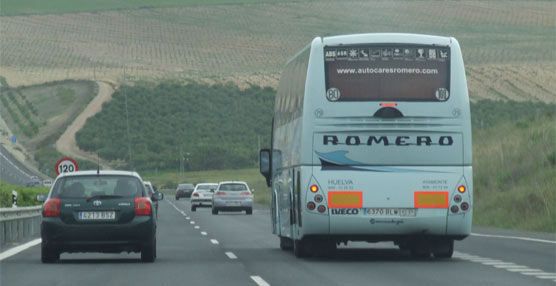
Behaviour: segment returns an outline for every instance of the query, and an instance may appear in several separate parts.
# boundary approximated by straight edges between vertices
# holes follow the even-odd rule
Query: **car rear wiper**
[[[123,198],[123,196],[117,195],[95,195],[86,199],[87,203],[88,202],[95,199],[108,199],[119,198]]]

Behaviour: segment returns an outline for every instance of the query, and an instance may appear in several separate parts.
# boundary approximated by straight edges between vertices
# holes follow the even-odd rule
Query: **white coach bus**
[[[452,256],[454,241],[467,237],[471,231],[473,200],[471,126],[469,100],[463,60],[459,44],[454,38],[411,34],[357,34],[317,38],[288,62],[282,73],[276,97],[272,131],[271,148],[260,150],[260,171],[266,178],[272,194],[271,209],[273,233],[279,236],[281,249],[293,249],[297,257],[336,249],[337,245],[351,241],[392,241],[402,249],[407,249],[416,257],[448,258]]]

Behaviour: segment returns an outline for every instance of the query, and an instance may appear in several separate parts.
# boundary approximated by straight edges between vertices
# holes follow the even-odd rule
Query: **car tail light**
[[[308,202],[307,204],[307,208],[312,211],[313,210],[315,209],[316,205],[314,202]]]
[[[453,205],[450,210],[453,212],[451,213],[457,213],[459,211],[459,207],[457,205]]]
[[[311,192],[313,192],[314,193],[318,191],[318,186],[316,185],[311,185],[310,188]]]
[[[141,198],[135,198],[135,215],[150,215],[151,213],[151,201],[144,197],[139,197]]]
[[[319,211],[317,212],[324,213],[326,211],[326,207],[324,205],[320,205],[321,206],[318,206],[317,210]]]
[[[52,217],[55,216],[59,216],[60,214],[60,199],[54,198],[47,200],[44,205],[44,216]]]
[[[456,203],[460,203],[462,201],[462,197],[460,195],[456,195],[455,197],[454,195],[454,200]]]
[[[463,202],[461,205],[461,206],[462,211],[467,211],[469,208],[469,204],[467,202]]]
[[[460,185],[458,188],[458,190],[460,193],[464,193],[466,191],[466,187],[464,185]]]
[[[199,194],[197,193],[193,193],[193,197],[199,197]]]
[[[226,192],[218,191],[214,194],[217,195],[226,195]]]
[[[323,197],[320,195],[316,195],[314,198],[314,200],[318,203],[319,203],[323,201]]]
[[[249,192],[241,192],[240,195],[251,195],[251,193]]]

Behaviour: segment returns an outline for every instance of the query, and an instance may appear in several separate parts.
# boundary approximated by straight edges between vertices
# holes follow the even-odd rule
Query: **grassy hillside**
[[[30,206],[41,205],[41,202],[36,201],[36,195],[40,194],[44,194],[49,192],[49,187],[25,187],[12,185],[0,180],[0,208],[8,207],[12,207],[12,190],[18,191],[18,206],[22,207],[26,206]]]
[[[270,2],[286,2],[283,0],[155,0],[97,0],[93,1],[87,0],[52,0],[48,1],[38,0],[3,0],[1,4],[0,15],[40,14],[48,14],[78,12],[85,12],[122,9],[183,6],[198,5],[208,5],[237,3]]]
[[[232,81],[240,84],[251,83],[275,87],[283,64],[316,36],[369,32],[406,32],[455,36],[461,44],[474,100],[481,98],[523,100],[540,100],[546,102],[556,102],[554,74],[556,67],[552,64],[555,60],[554,1],[389,1],[373,0],[369,1],[316,1],[230,4],[224,5],[197,5],[181,7],[118,10],[57,15],[0,16],[0,56],[3,60],[0,75],[13,85],[71,78],[107,78],[117,80],[151,79],[158,80],[162,78],[193,79],[208,82]]]
[[[104,159],[125,161],[127,166],[141,170],[152,170],[179,169],[181,157],[186,170],[226,169],[253,166],[258,157],[259,137],[261,146],[268,145],[268,136],[270,129],[275,90],[268,88],[251,87],[243,91],[233,84],[212,86],[194,83],[184,84],[166,82],[155,86],[139,84],[132,87],[123,86],[113,95],[113,99],[103,105],[102,112],[87,120],[85,126],[76,135],[76,140],[79,147],[86,151],[97,152]],[[127,132],[126,103],[129,117],[129,138]],[[129,145],[131,149],[131,162],[129,158]]]

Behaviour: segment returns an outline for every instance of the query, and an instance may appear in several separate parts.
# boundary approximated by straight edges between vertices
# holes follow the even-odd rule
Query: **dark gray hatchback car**
[[[39,195],[37,199],[46,200],[43,206],[43,215],[41,225],[41,259],[43,263],[55,262],[59,259],[61,253],[88,252],[118,253],[123,252],[140,252],[142,262],[153,262],[156,257],[156,214],[153,210],[152,200],[161,200],[164,196],[157,191],[150,199],[147,193],[141,178],[137,173],[125,171],[80,171],[78,172],[61,174],[56,180],[47,197]]]

